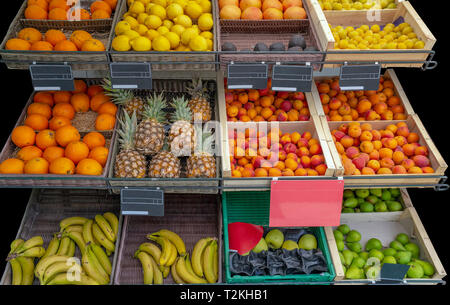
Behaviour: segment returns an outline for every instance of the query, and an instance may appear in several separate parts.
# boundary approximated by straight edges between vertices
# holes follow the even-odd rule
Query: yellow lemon
[[[207,45],[207,51],[212,51],[213,49],[213,41],[210,39],[206,39]]]
[[[135,3],[135,0],[127,0],[127,4],[129,8],[134,1]]]
[[[180,4],[174,3],[173,3],[169,5],[166,10],[168,18],[172,20],[177,17],[184,14],[184,12],[183,8]]]
[[[164,35],[168,33],[169,31],[169,29],[167,27],[163,26],[162,26],[158,28],[157,31],[159,33],[162,35]]]
[[[116,51],[128,51],[131,49],[129,36],[128,37],[124,35],[119,35],[115,37],[112,42],[112,48]]]
[[[155,29],[159,28],[162,24],[162,22],[161,18],[155,15],[150,15],[150,16],[146,18],[144,23],[147,27],[151,29]]]
[[[182,25],[176,24],[177,25],[173,25],[172,28],[170,28],[171,31],[175,33],[179,36],[181,36],[181,35],[185,30],[185,29]]]
[[[145,20],[149,15],[146,13],[140,13],[137,18],[138,23],[140,24],[144,24]]]
[[[150,14],[150,11],[151,7],[155,5],[154,3],[150,3],[146,5],[146,10],[145,8],[146,13]]]
[[[198,34],[195,29],[192,28],[188,28],[183,32],[181,36],[181,40],[184,45],[189,45],[190,42],[193,37],[198,36]]]
[[[199,35],[201,31],[200,30],[198,26],[199,25],[192,25],[191,28],[195,30],[197,34],[198,35]]]
[[[151,49],[151,42],[149,38],[145,37],[139,37],[130,41],[130,44],[133,50],[136,51],[150,51]]]
[[[185,51],[185,46],[182,44],[181,44],[174,50],[177,51]]]
[[[156,4],[150,8],[149,12],[151,15],[155,15],[161,18],[161,20],[167,19],[166,18],[166,12],[165,8],[160,5]]]
[[[138,1],[134,1],[129,8],[128,12],[135,14],[137,14],[145,12],[145,7],[144,3]]]
[[[212,5],[210,0],[201,0],[199,3],[199,4],[202,8],[203,13],[210,13],[212,10]]]
[[[198,20],[198,27],[203,31],[209,31],[213,26],[213,19],[211,15],[207,13],[201,15],[200,16]]]
[[[165,8],[167,7],[167,1],[165,0],[152,0],[152,3],[159,5]]]
[[[135,38],[140,37],[140,35],[137,31],[131,30],[127,30],[129,31],[126,31],[122,34],[130,38],[130,40],[134,39]]]
[[[152,40],[157,37],[162,35],[157,31],[153,29],[149,29],[151,30],[148,30],[146,34],[144,35],[151,40]]]
[[[167,19],[163,21],[163,26],[167,27],[169,30],[172,28],[173,24],[173,22]]]
[[[172,20],[176,23],[174,24],[179,24],[186,28],[188,28],[192,26],[192,21],[190,17],[186,15],[180,15],[175,18]]]
[[[189,43],[189,47],[194,51],[206,51],[208,46],[207,41],[205,38],[199,35],[197,35],[191,39]]]
[[[151,0],[135,0],[141,2],[145,5],[149,4],[149,3],[153,1]]]
[[[423,41],[418,41],[414,43],[414,49],[423,49],[425,45]]]
[[[180,42],[180,38],[176,33],[172,32],[169,32],[164,35],[162,35],[168,39],[170,43],[171,49],[175,49],[179,46]]]
[[[135,29],[139,24],[139,22],[134,18],[130,16],[128,16],[123,19],[123,20],[129,23],[131,27],[131,29]]]
[[[124,21],[119,21],[121,22],[118,22],[115,28],[115,33],[116,35],[120,35],[124,32],[128,30],[131,30],[131,26],[128,22]]]
[[[204,31],[200,33],[201,36],[207,39],[211,39],[212,40],[214,36],[212,35],[214,34],[209,31]]]
[[[184,9],[185,9],[188,3],[188,1],[186,0],[175,0],[172,2],[178,4]]]
[[[166,37],[162,36],[157,36],[159,37],[154,38],[153,43],[153,49],[156,51],[169,51],[171,46],[169,41]]]
[[[201,6],[197,3],[194,1],[189,1],[186,7],[185,8],[185,13],[192,19],[197,19],[202,14],[203,10]]]
[[[141,24],[139,24],[135,30],[137,32],[142,36],[143,36],[147,33],[148,29],[145,25]]]

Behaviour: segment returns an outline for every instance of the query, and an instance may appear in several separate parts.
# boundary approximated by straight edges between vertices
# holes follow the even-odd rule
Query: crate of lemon
[[[216,53],[209,54],[204,52],[216,51],[214,18],[213,14],[216,3],[210,0],[128,0],[123,2],[119,10],[120,19],[117,19],[114,25],[114,37],[111,42],[111,58],[113,62],[152,62],[152,70],[215,70]]]
[[[435,43],[436,39],[423,21],[408,1],[398,2],[395,8],[383,9],[370,9],[336,10],[322,10],[317,0],[306,0],[310,5],[313,16],[319,21],[316,29],[320,38],[320,44],[324,50],[333,52],[326,55],[326,61],[333,62],[357,61],[362,62],[383,62],[382,67],[422,67]],[[340,66],[340,64],[329,64],[324,67]]]

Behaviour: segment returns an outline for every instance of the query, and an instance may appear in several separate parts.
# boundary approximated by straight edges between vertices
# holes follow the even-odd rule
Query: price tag
[[[382,267],[381,267],[379,284],[398,284],[399,282],[403,282],[404,279],[410,267],[409,265],[384,263]]]
[[[121,211],[122,215],[164,216],[164,194],[163,190],[157,189],[136,189],[125,188],[121,190]]]
[[[151,67],[150,63],[130,63],[110,63],[110,70],[112,85],[113,89],[152,89],[152,78]]]
[[[71,91],[75,90],[74,79],[71,66],[69,65],[46,65],[34,64],[29,66],[33,86],[36,91]]]
[[[227,85],[228,89],[266,89],[268,82],[268,64],[228,64],[228,74]]]
[[[353,90],[351,91],[364,90],[378,90],[379,86],[379,82],[381,69],[381,65],[377,64],[371,65],[345,65],[341,66],[339,83],[341,90],[346,91]]]
[[[310,92],[312,91],[313,71],[312,67],[307,65],[305,66],[281,65],[274,65],[272,73],[272,90],[277,91]]]

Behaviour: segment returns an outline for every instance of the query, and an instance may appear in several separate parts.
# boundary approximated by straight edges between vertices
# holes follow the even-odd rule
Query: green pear
[[[354,252],[359,253],[361,252],[362,248],[361,244],[359,242],[355,242],[353,243],[347,243],[347,248]]]
[[[269,248],[274,249],[279,249],[282,245],[284,241],[284,237],[283,233],[279,230],[277,229],[273,229],[266,234],[265,239],[266,242]]]
[[[356,198],[352,197],[353,198],[349,198],[344,201],[343,206],[346,208],[356,208],[358,205],[358,200]]]
[[[370,194],[368,189],[359,189],[355,191],[356,196],[360,198],[365,198],[369,196],[369,194]]]
[[[287,240],[283,242],[282,248],[287,250],[290,251],[296,249],[298,249],[298,246],[296,242],[291,240]]]
[[[352,190],[348,189],[345,189],[343,193],[344,200],[345,199],[355,197],[355,196]]]
[[[365,269],[365,274],[368,280],[369,279],[378,279],[381,271],[381,267],[379,266],[371,266]]]
[[[382,195],[382,190],[380,189],[370,189],[370,194],[371,194],[377,197],[381,197]]]
[[[340,260],[342,264],[345,264],[345,258],[342,252],[339,252],[339,254]]]
[[[348,234],[346,238],[346,242],[350,243],[355,242],[359,242],[361,239],[361,235],[358,231],[354,230],[351,230]]]
[[[345,239],[344,236],[341,231],[337,230],[334,230],[333,235],[334,233],[334,237],[336,241],[340,240],[343,241]]]
[[[412,261],[419,263],[422,267],[426,276],[430,276],[434,275],[435,271],[435,269],[433,265],[428,262],[422,260],[416,259],[415,259]]]
[[[391,248],[387,248],[382,251],[385,257],[386,256],[396,256],[394,255],[398,252],[395,249]]]
[[[399,241],[402,245],[407,245],[405,244],[409,243],[409,236],[407,234],[403,233],[399,233],[396,237],[395,240]]]
[[[385,202],[384,201],[380,201],[375,204],[375,211],[378,212],[387,212],[388,210],[388,208]]]
[[[412,254],[412,258],[419,258],[420,254],[420,249],[417,244],[410,242],[404,245],[404,246],[406,250],[411,252]]]
[[[345,275],[345,274],[347,270],[346,266],[344,265],[342,265],[342,267],[344,275]]]
[[[372,250],[373,249],[381,250],[383,246],[382,245],[381,241],[375,238],[372,238],[368,240],[365,246],[365,250],[368,251]]]
[[[360,252],[359,255],[359,257],[363,258],[366,262],[369,257],[369,253],[367,252]]]
[[[401,194],[399,189],[390,189],[390,190],[392,197],[399,197]]]
[[[399,242],[399,241],[396,240],[392,241],[389,245],[389,247],[394,249],[398,251],[406,251],[405,247]]]
[[[344,259],[344,263],[346,266],[350,266],[354,258],[353,253],[353,252],[347,249],[346,249],[342,251],[342,252]]]
[[[382,192],[382,194],[381,198],[383,201],[387,201],[391,200],[392,196],[390,191],[386,189],[385,188]]]
[[[396,201],[386,201],[387,206],[389,211],[393,212],[397,211],[401,211],[403,208],[400,202]]]
[[[354,266],[352,266],[348,268],[345,274],[346,278],[349,279],[363,279],[364,277],[364,271],[361,269]]]
[[[370,204],[372,203],[367,202],[363,202],[360,206],[361,213],[362,212],[367,213],[373,212],[374,210],[374,205]]]
[[[363,258],[359,257],[355,258],[354,258],[350,266],[351,267],[353,266],[359,268],[363,268],[366,262]]]
[[[261,238],[261,239],[258,243],[252,250],[254,253],[259,253],[263,251],[268,251],[268,247],[266,242],[264,238]]]
[[[298,244],[298,248],[308,250],[317,249],[317,241],[315,236],[311,234],[305,234],[299,239]]]
[[[407,273],[407,277],[410,278],[421,278],[424,276],[424,272],[423,268],[421,264],[417,262],[411,262],[409,263],[410,267]]]
[[[411,260],[412,256],[411,252],[407,251],[398,251],[395,256],[397,263],[402,264],[408,264]]]
[[[344,250],[345,246],[345,245],[344,241],[340,240],[337,240],[336,243],[338,251],[340,251]]]
[[[393,264],[397,264],[397,262],[395,258],[396,257],[390,256],[385,256],[383,259],[382,264],[386,263]]]
[[[377,196],[371,195],[369,196],[366,198],[365,197],[365,201],[370,203],[374,205],[380,200],[376,197]]]
[[[340,225],[338,228],[337,226],[337,230],[338,230],[343,234],[345,235],[349,233],[350,231],[350,229],[348,225],[347,224],[344,224]]]
[[[376,249],[373,249],[369,251],[369,258],[372,257],[376,258],[381,262],[383,260],[384,256],[382,252],[380,250]]]
[[[355,211],[353,209],[349,208],[343,208],[341,212],[344,213],[355,213]]]

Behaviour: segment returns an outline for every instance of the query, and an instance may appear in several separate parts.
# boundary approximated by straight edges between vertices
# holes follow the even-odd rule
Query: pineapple
[[[193,155],[190,156],[187,161],[187,178],[216,178],[216,160],[213,154],[212,147],[214,140],[215,135],[205,130],[204,129],[202,134],[201,126],[196,128],[197,140],[197,147]]]
[[[131,116],[133,112],[136,112],[136,117],[139,122],[142,118],[142,113],[144,110],[144,101],[139,97],[135,96],[131,90],[117,89],[113,89],[112,86],[111,80],[107,79],[104,79],[102,87],[104,88],[106,96],[107,94],[115,104],[123,106],[127,111],[129,116]]]
[[[163,149],[151,159],[148,171],[149,177],[156,178],[179,178],[180,176],[181,166],[180,161],[174,154],[167,150]]]
[[[120,151],[116,158],[114,171],[115,173],[115,177],[122,178],[144,178],[146,175],[146,171],[147,163],[144,155],[135,150],[134,145],[134,137],[137,126],[137,121],[136,114],[133,112],[131,119],[126,110],[124,110],[123,117],[120,121],[120,130],[118,130],[120,147]]]
[[[208,99],[208,89],[203,84],[201,79],[197,78],[192,80],[191,85],[187,89],[187,90],[191,96],[191,98],[188,104],[191,111],[193,115],[193,120],[198,117],[198,120],[202,120],[204,122],[210,121],[212,114],[211,105]]]
[[[165,136],[164,124],[166,123],[166,119],[164,109],[167,105],[162,92],[159,96],[155,94],[153,96],[147,99],[147,103],[144,109],[143,115],[143,119],[139,124],[135,136],[135,146],[137,151],[145,155],[152,155],[157,153],[163,148]]]
[[[175,110],[171,117],[172,124],[171,128],[169,132],[169,137],[170,151],[177,157],[186,156],[190,156],[193,151],[195,147],[196,138],[195,134],[195,129],[191,123],[192,115],[189,107],[188,106],[188,101],[183,97],[174,99],[171,105]]]

